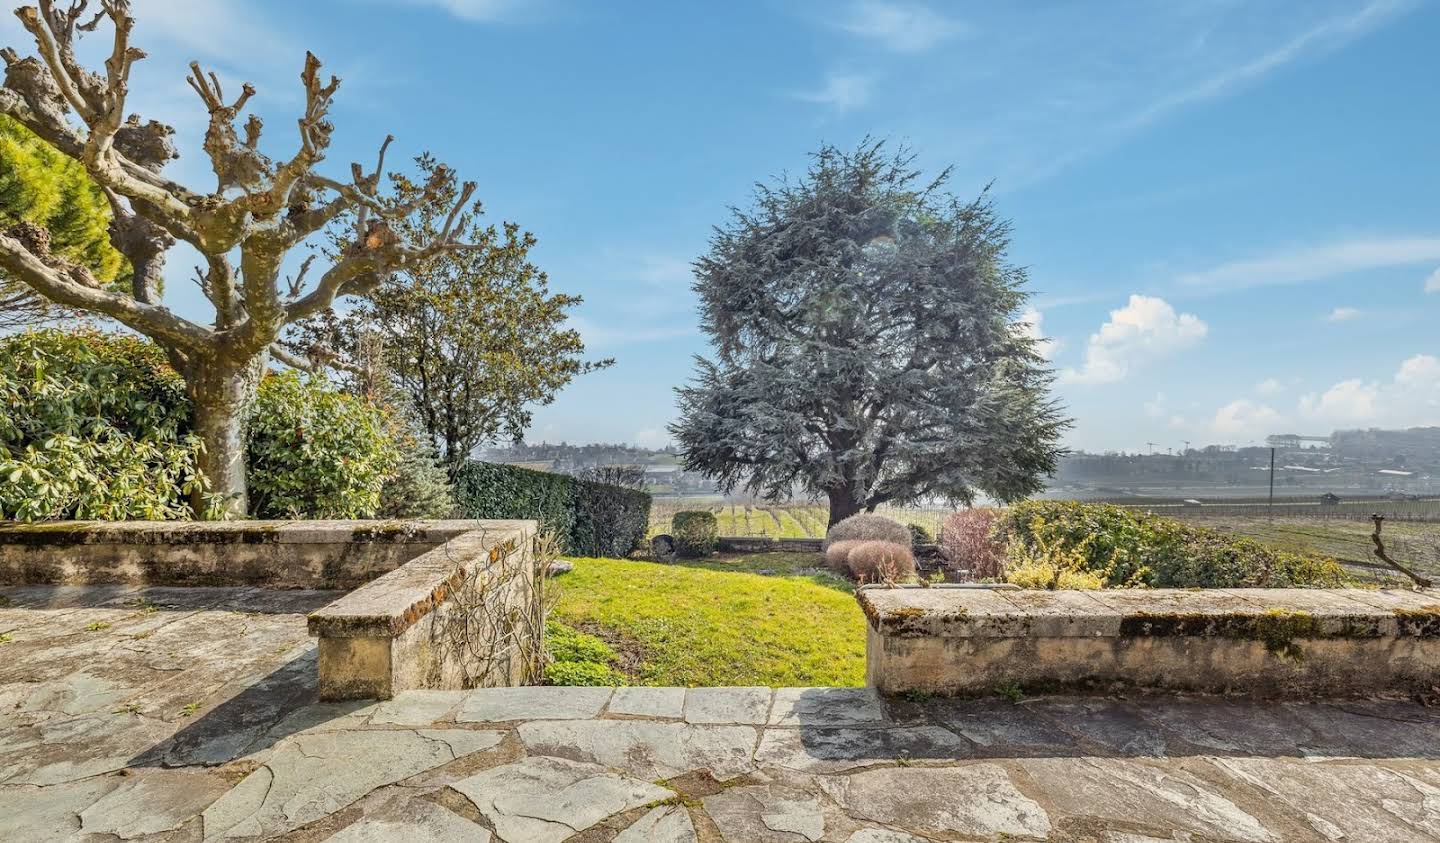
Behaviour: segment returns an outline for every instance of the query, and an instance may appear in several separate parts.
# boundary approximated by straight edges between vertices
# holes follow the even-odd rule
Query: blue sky
[[[1440,424],[1440,51],[1440,2],[1380,0],[966,3],[888,1],[678,3],[581,0],[137,0],[137,42],[152,54],[137,70],[132,106],[177,125],[184,154],[173,173],[208,187],[198,145],[204,114],[183,80],[187,60],[198,58],[233,86],[253,80],[271,149],[291,148],[302,50],[312,48],[343,81],[333,113],[337,138],[326,166],[341,174],[393,131],[399,154],[429,149],[477,183],[493,219],[516,219],[540,238],[534,255],[557,289],[586,297],[575,318],[596,356],[615,356],[616,367],[579,380],[537,415],[530,439],[664,443],[673,393],[706,343],[697,330],[688,267],[730,205],[747,203],[753,181],[801,168],[819,142],[850,146],[868,133],[911,145],[928,171],[955,165],[954,191],[969,196],[991,181],[998,208],[1015,222],[1014,259],[1031,270],[1035,326],[1050,342],[1060,395],[1076,419],[1072,447],[1134,450],[1216,442],[1246,444],[1273,432],[1325,433],[1336,427]],[[203,317],[200,296],[188,282],[190,255],[172,256],[169,288],[177,310]],[[16,44],[18,27],[6,19],[0,37]]]

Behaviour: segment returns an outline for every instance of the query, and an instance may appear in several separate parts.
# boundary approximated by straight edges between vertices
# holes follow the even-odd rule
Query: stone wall
[[[0,522],[0,583],[16,585],[60,584],[69,585],[115,584],[165,586],[254,586],[276,588],[353,589],[471,529],[477,521],[417,521],[64,522],[32,523]]]
[[[322,699],[390,698],[400,691],[416,689],[463,689],[527,684],[535,679],[541,654],[544,573],[534,552],[535,524],[522,521],[487,521],[466,532],[308,616],[309,631],[319,639],[319,692]]]
[[[251,587],[353,591],[308,616],[309,632],[318,639],[319,691],[323,699],[384,698],[408,689],[462,689],[526,684],[534,680],[541,655],[544,576],[535,553],[536,524],[532,521],[457,520],[425,522],[391,521],[74,522],[0,525],[0,585],[137,586]]]
[[[886,693],[991,694],[997,692],[1108,689],[1118,686],[1187,691],[1241,692],[1265,696],[1367,696],[1386,693],[1427,692],[1440,683],[1440,593],[1434,590],[1302,589],[1035,591],[943,587],[886,589],[869,587],[856,593],[867,618],[867,683]]]

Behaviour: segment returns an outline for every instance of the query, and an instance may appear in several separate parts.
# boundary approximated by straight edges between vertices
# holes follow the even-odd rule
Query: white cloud
[[[876,41],[896,52],[923,52],[946,40],[965,32],[967,27],[922,5],[865,0],[852,4],[847,15],[837,24],[840,28],[854,35]]]
[[[1063,346],[1061,341],[1045,335],[1043,329],[1043,313],[1034,307],[1030,307],[1023,311],[1016,324],[1026,336],[1037,342],[1036,351],[1047,360],[1052,359],[1054,355]]]
[[[1327,244],[1223,264],[1206,270],[1184,274],[1178,280],[1182,285],[1215,290],[1237,289],[1266,285],[1289,284],[1317,281],[1361,271],[1431,262],[1440,259],[1440,237],[1397,237],[1381,239],[1353,240]]]
[[[1375,383],[1356,379],[1349,379],[1337,383],[1318,395],[1314,393],[1301,397],[1300,408],[1302,416],[1323,420],[1338,424],[1353,424],[1366,423],[1376,419],[1379,388]]]
[[[816,90],[795,92],[791,95],[796,99],[829,107],[840,113],[845,113],[868,103],[872,94],[874,82],[873,76],[862,74],[838,72],[828,74],[822,87]]]
[[[1274,431],[1283,420],[1282,415],[1269,405],[1241,398],[1231,402],[1218,410],[1210,424],[1210,431],[1217,435],[1239,440],[1258,439]]]
[[[1440,292],[1440,268],[1438,268],[1430,274],[1424,283],[1423,290],[1427,293],[1433,293]]]
[[[1327,317],[1327,321],[1332,322],[1340,322],[1349,321],[1354,319],[1361,315],[1361,311],[1356,308],[1343,306],[1334,308]]]
[[[647,428],[637,431],[634,435],[633,440],[635,444],[645,448],[660,449],[670,445],[672,441],[670,434],[664,428]]]
[[[1208,334],[1208,325],[1192,314],[1178,314],[1170,304],[1161,298],[1132,294],[1126,307],[1111,311],[1109,320],[1089,338],[1082,367],[1078,370],[1064,370],[1061,380],[1082,383],[1110,383],[1122,380],[1133,370],[1153,360],[1194,347]]]
[[[1259,382],[1255,385],[1254,390],[1257,394],[1264,396],[1270,396],[1278,393],[1283,390],[1283,385],[1278,379],[1270,378]]]
[[[1440,421],[1440,358],[1426,354],[1417,354],[1403,361],[1389,380],[1373,381],[1350,379],[1339,382],[1320,393],[1314,393],[1301,397],[1298,413],[1305,422],[1313,425],[1342,427],[1359,425],[1393,427],[1435,424]]]

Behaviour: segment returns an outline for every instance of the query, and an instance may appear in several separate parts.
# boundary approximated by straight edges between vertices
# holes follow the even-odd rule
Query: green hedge
[[[461,468],[454,479],[454,494],[459,512],[467,518],[535,519],[559,537],[564,552],[573,555],[623,558],[638,546],[648,530],[651,496],[647,493],[617,486],[580,480],[569,476],[479,461],[469,461]]]
[[[718,523],[715,514],[709,511],[680,511],[672,517],[672,529],[676,544],[677,553],[681,556],[691,558],[701,558],[713,553],[718,543]]]
[[[1008,581],[1030,588],[1172,587],[1181,588],[1288,587],[1340,587],[1348,584],[1348,576],[1335,560],[1318,554],[1289,552],[1131,508],[1073,501],[1028,501],[1006,509],[993,529],[992,537],[1005,547]]]

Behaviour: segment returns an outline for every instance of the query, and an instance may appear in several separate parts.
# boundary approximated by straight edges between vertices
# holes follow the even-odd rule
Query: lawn
[[[616,652],[612,665],[630,684],[660,686],[858,686],[864,683],[865,621],[845,581],[814,569],[820,562],[817,554],[759,554],[727,556],[670,564],[610,559],[574,559],[574,570],[556,580],[562,593],[552,619],[601,638]]]

